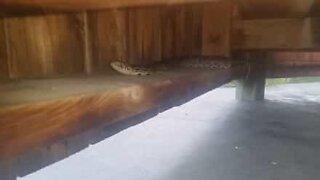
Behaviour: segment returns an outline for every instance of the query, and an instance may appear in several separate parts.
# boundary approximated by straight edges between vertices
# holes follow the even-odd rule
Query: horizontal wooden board
[[[268,19],[275,18],[299,18],[319,16],[320,14],[320,0],[236,0],[238,5],[243,19],[259,19],[264,18]]]
[[[278,66],[287,66],[291,67],[308,66],[320,66],[320,52],[314,51],[309,52],[303,51],[299,52],[289,51],[276,51],[274,52],[270,52],[266,53],[266,57],[270,62],[270,64]]]
[[[25,80],[5,82],[0,82],[0,96],[5,98],[0,98],[0,159],[14,156],[40,144],[53,142],[61,138],[97,127],[114,123],[140,113],[165,105],[171,106],[212,89],[221,85],[244,73],[244,68],[239,67],[234,69],[217,71],[178,70],[162,72],[158,72],[150,76],[144,77],[131,77],[114,74],[105,76],[80,77],[40,80]]]
[[[259,20],[255,20],[237,21],[234,26],[235,30],[233,36],[233,49],[242,50],[302,50],[311,49],[316,50],[320,48],[318,40],[320,32],[319,29],[319,18],[304,18],[300,19],[277,19]]]
[[[316,77],[320,76],[320,66],[316,66],[292,67],[280,66],[282,67],[276,67],[268,68],[267,73],[267,77],[270,78],[284,78],[305,77]]]
[[[222,1],[220,0],[89,0],[91,1],[85,0],[32,0],[34,1],[26,0],[2,0],[0,3],[0,15],[28,14],[29,13],[42,13],[60,11],[75,11],[92,10],[112,8],[134,7],[149,6],[154,6],[158,5],[163,6],[179,4],[201,3]]]

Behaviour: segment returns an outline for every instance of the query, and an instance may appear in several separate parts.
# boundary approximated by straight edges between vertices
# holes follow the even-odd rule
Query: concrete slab
[[[284,85],[267,88],[265,102],[239,102],[234,99],[235,88],[221,88],[206,94],[185,105],[171,109],[143,123],[128,129],[88,148],[62,161],[21,179],[26,180],[142,180],[274,180],[320,180],[320,110],[320,82],[311,84]]]

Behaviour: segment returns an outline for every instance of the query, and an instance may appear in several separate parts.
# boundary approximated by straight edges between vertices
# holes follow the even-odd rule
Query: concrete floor
[[[235,90],[231,88],[221,88],[206,94],[185,105],[172,109],[136,126],[130,128],[95,145],[69,158],[21,179],[26,180],[320,180],[320,83],[302,84],[274,86],[267,89],[266,101],[251,103],[234,101]]]

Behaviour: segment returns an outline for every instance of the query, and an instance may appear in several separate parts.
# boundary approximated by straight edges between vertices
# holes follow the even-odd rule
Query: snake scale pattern
[[[156,69],[168,69],[168,67],[179,67],[183,68],[204,69],[210,69],[214,70],[223,69],[227,69],[231,68],[232,64],[231,61],[224,60],[208,59],[192,58],[190,59],[183,59],[178,61],[168,62],[163,62],[155,64],[150,67],[135,67],[128,64],[124,62],[116,61],[110,63],[111,68],[117,72],[125,75],[142,76],[151,75],[155,68]]]

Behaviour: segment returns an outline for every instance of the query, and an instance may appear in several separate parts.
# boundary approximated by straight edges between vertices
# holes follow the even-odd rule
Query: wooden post
[[[254,56],[254,58],[253,58],[248,55],[247,54],[246,59],[248,63],[248,72],[246,76],[238,81],[237,87],[236,90],[236,98],[237,100],[246,101],[255,101],[264,100],[265,90],[266,73],[264,59],[262,56]]]

